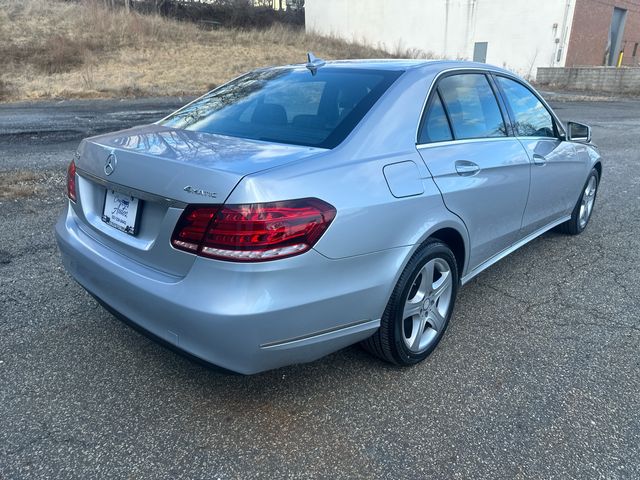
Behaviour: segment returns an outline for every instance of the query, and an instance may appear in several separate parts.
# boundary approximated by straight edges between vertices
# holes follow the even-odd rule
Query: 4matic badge
[[[217,198],[217,193],[208,191],[190,186],[184,186],[183,190],[189,193],[190,193],[207,197],[213,198]]]

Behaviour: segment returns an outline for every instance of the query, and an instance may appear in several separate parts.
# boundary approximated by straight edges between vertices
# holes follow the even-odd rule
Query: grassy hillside
[[[301,30],[280,26],[262,30],[240,30],[224,29],[205,31],[193,24],[174,21],[159,17],[106,10],[100,2],[88,0],[80,3],[65,3],[52,0],[0,0],[0,58],[2,62],[0,73],[0,100],[9,101],[25,99],[199,94],[245,71],[259,66],[302,62],[308,49],[325,59],[389,57],[389,53],[352,42],[306,34]]]

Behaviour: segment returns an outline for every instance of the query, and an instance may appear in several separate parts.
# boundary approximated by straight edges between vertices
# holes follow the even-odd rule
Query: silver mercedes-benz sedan
[[[459,287],[500,259],[553,227],[572,235],[583,232],[591,216],[602,171],[600,156],[586,124],[562,123],[531,85],[507,71],[482,64],[446,61],[322,61],[310,55],[308,64],[261,69],[242,76],[210,92],[157,123],[84,140],[68,169],[68,206],[55,227],[64,266],[77,281],[113,313],[163,341],[205,361],[246,374],[318,358],[356,342],[384,360],[410,366],[426,358],[440,341],[451,317]]]

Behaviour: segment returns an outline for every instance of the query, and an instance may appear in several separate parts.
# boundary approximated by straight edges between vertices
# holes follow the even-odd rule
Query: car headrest
[[[282,125],[288,123],[288,121],[285,109],[282,105],[276,104],[263,103],[257,105],[253,114],[252,119],[253,123]]]

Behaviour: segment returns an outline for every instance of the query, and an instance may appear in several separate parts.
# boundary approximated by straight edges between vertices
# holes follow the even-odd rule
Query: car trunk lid
[[[119,253],[160,271],[178,276],[185,276],[196,256],[174,249],[170,243],[170,238],[178,218],[187,204],[222,204],[234,188],[244,176],[318,154],[325,150],[318,148],[278,144],[168,128],[157,125],[151,125],[91,138],[82,142],[76,162],[78,178],[78,201],[74,207],[82,229],[96,240]],[[130,211],[137,205],[135,235],[120,230],[105,222],[110,216],[106,209],[113,207],[114,194],[119,198],[132,199]]]

